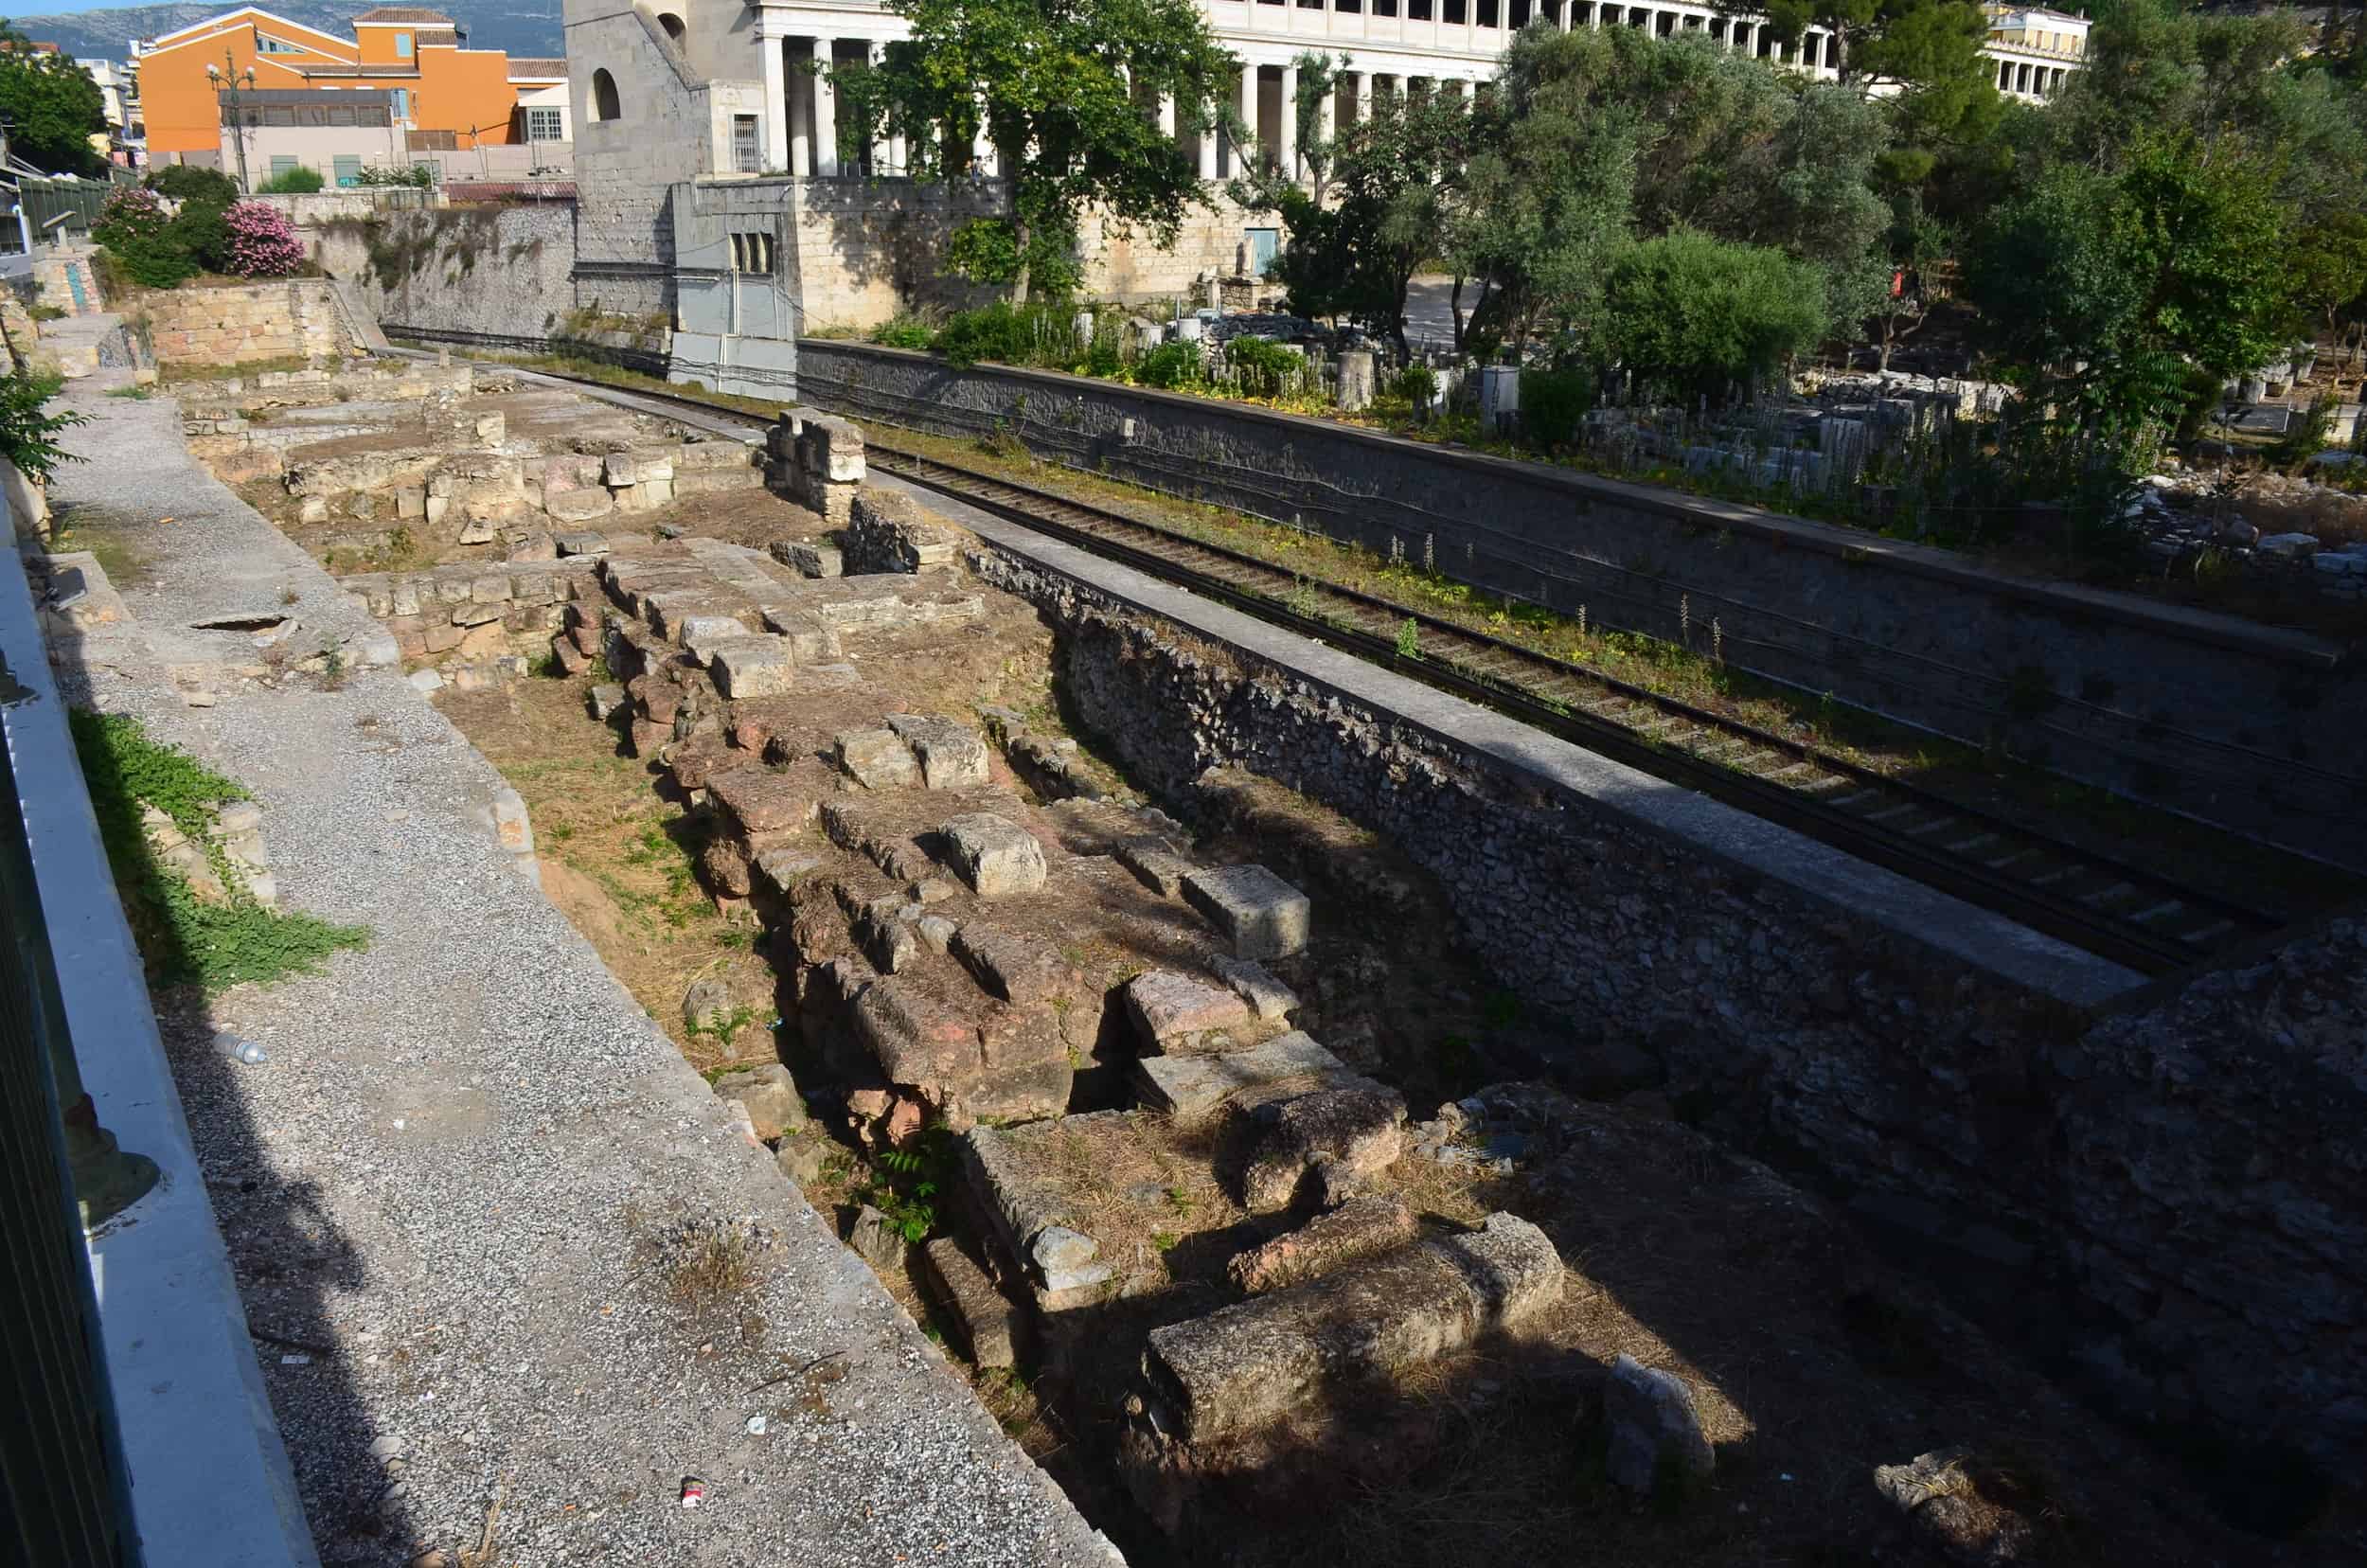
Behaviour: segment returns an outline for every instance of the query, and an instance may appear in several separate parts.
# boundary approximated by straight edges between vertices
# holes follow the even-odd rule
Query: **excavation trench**
[[[1606,1559],[1700,1561],[1944,1550],[1951,1533],[2045,1561],[2143,1553],[2170,1563],[2243,1556],[2187,1487],[1872,1251],[1828,1196],[1925,1246],[1952,1295],[2081,1301],[2066,1359],[2146,1338],[2144,1381],[2104,1391],[2195,1411],[2229,1406],[2236,1376],[2274,1388],[2293,1361],[2208,1368],[2224,1305],[2205,1292],[2184,1345],[2091,1288],[2099,1267],[2170,1281],[2169,1249],[2097,1173],[2060,1167],[2066,1136],[2109,1144],[2148,1091],[2095,1008],[2128,984],[2092,961],[1658,785],[1356,678],[1196,606],[865,482],[859,431],[805,416],[774,431],[756,490],[677,432],[622,429],[590,470],[556,453],[532,487],[447,503],[432,552],[394,528],[345,580],[525,800],[548,892],[910,1310],[940,1329],[984,1400],[1137,1561],[1542,1560],[1598,1540]],[[564,482],[596,472],[610,507],[599,527],[556,528],[551,462]],[[688,498],[657,490],[660,460],[734,478]],[[2321,1265],[2299,1249],[2253,1255],[2269,1276]],[[486,428],[465,404],[439,416],[482,452]],[[331,563],[355,544],[288,516]],[[2243,1224],[2241,1205],[2198,1203],[2214,1225]],[[2204,1108],[2243,1136],[2248,1103]]]

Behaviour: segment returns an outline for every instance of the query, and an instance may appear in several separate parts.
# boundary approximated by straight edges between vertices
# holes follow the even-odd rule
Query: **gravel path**
[[[186,456],[172,401],[104,399],[104,378],[78,383],[70,401],[92,418],[67,443],[92,460],[65,469],[53,491],[70,524],[116,534],[150,558],[122,592],[132,618],[64,650],[61,680],[240,780],[259,800],[283,906],[371,927],[369,949],[267,991],[246,986],[167,1021],[167,1042],[316,1540],[328,1563],[407,1563],[423,1551],[476,1549],[498,1505],[489,1562],[672,1564],[1103,1563],[1118,1559],[975,1402],[931,1345],[764,1154],[737,1139],[710,1091],[494,840],[489,807],[502,781],[469,743],[393,670],[361,669],[341,689],[239,678],[258,658],[245,633],[190,630],[192,622],[237,612],[294,615],[306,640],[374,631],[311,560]],[[687,1305],[676,1299],[665,1237],[694,1221],[737,1221],[757,1239],[752,1282]],[[269,1062],[242,1066],[212,1042],[222,1029],[263,1044]],[[195,665],[218,704],[187,706],[168,671]],[[705,1481],[704,1506],[680,1506],[684,1477]]]

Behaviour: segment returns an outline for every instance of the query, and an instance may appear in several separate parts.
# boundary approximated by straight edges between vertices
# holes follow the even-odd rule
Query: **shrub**
[[[908,312],[900,312],[893,318],[875,327],[870,333],[872,342],[882,346],[912,349],[928,349],[936,337],[936,330],[920,317]]]
[[[358,175],[360,186],[371,187],[398,187],[431,188],[436,183],[436,169],[432,164],[415,163],[407,166],[373,166],[363,169]]]
[[[1392,396],[1402,399],[1418,408],[1427,407],[1435,397],[1437,389],[1437,378],[1434,371],[1427,365],[1412,365],[1401,370],[1392,379],[1389,389]]]
[[[1180,341],[1162,345],[1148,353],[1135,365],[1134,378],[1142,384],[1157,388],[1172,388],[1199,383],[1202,375],[1202,360],[1199,344]]]
[[[151,170],[146,180],[147,187],[159,194],[176,201],[223,207],[240,198],[237,183],[222,171],[189,165],[171,165]]]
[[[1606,273],[1599,341],[1603,350],[1644,381],[1682,396],[1724,402],[1730,385],[1762,380],[1792,355],[1813,345],[1826,325],[1824,281],[1814,268],[1772,248],[1726,241],[1689,230],[1627,245],[1613,257]]]
[[[289,215],[267,203],[246,200],[228,208],[223,218],[227,240],[224,270],[236,276],[249,277],[278,277],[293,275],[306,260],[304,246],[294,234]]]
[[[56,437],[65,429],[86,421],[86,415],[46,412],[45,404],[63,386],[61,376],[12,373],[0,380],[0,454],[32,481],[46,482],[60,462],[78,460],[57,445]]]
[[[117,187],[106,199],[91,230],[95,241],[118,251],[127,243],[160,236],[172,222],[160,197],[151,190],[136,187]]]
[[[953,314],[936,339],[934,347],[956,365],[990,361],[1014,365],[1070,365],[1077,355],[1073,307],[1064,300],[1035,301],[1017,308],[1002,300],[981,309]]]
[[[308,167],[298,166],[275,176],[258,188],[258,193],[286,194],[311,193],[320,191],[324,187],[324,178],[318,170]]]
[[[1277,397],[1298,386],[1306,364],[1301,354],[1279,344],[1257,338],[1241,337],[1225,344],[1225,363],[1236,378],[1241,394],[1252,397]]]
[[[1576,369],[1563,370],[1527,369],[1520,376],[1520,411],[1522,427],[1533,444],[1548,450],[1574,442],[1580,423],[1592,403],[1595,381],[1591,372]]]

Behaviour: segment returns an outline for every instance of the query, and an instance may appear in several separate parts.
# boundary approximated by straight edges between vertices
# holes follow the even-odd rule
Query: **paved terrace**
[[[259,801],[282,907],[371,927],[368,950],[336,956],[324,975],[166,1007],[165,1042],[321,1559],[331,1563],[468,1562],[1100,1564],[1118,1559],[987,1416],[911,1322],[761,1150],[739,1140],[718,1100],[498,841],[490,809],[503,781],[395,669],[365,667],[338,688],[240,678],[258,657],[246,634],[192,629],[227,614],[280,615],[358,650],[376,629],[304,554],[186,456],[172,401],[106,399],[106,373],[77,384],[69,401],[93,419],[68,440],[83,457],[53,489],[65,517],[168,518],[162,549],[121,587],[127,617],[66,638],[54,650],[68,697],[126,714],[248,786]],[[747,1290],[686,1308],[669,1291],[667,1238],[699,1221],[745,1223],[763,1244]],[[270,1060],[243,1066],[214,1042],[222,1030],[264,1045]],[[188,1540],[151,1561],[213,1561]],[[705,1480],[703,1506],[679,1504],[688,1475]]]

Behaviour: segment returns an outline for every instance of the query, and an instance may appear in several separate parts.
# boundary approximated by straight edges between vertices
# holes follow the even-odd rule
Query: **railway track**
[[[1156,525],[873,440],[866,450],[876,468],[1507,714],[1587,748],[1791,829],[2148,975],[2171,972],[2288,923],[2290,917],[2207,892],[1839,757],[1810,742],[1747,723],[1361,591],[1297,577],[1266,561]],[[703,416],[761,425],[763,419],[692,398],[534,371],[599,388],[611,396],[698,410]]]

